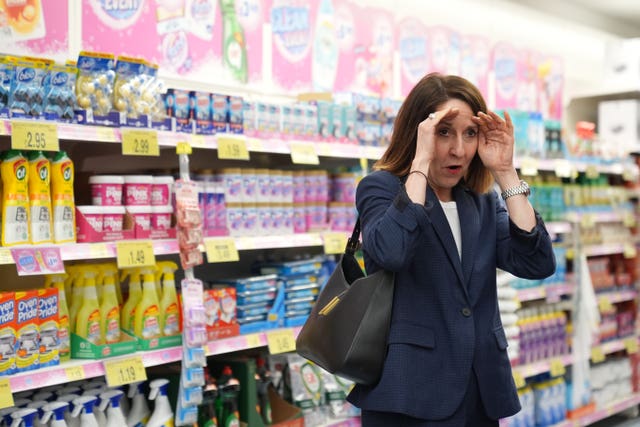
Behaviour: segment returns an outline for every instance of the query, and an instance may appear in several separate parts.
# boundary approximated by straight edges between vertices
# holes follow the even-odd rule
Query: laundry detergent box
[[[58,337],[60,325],[59,324],[59,314],[58,310],[59,304],[58,289],[54,288],[38,289],[38,310],[40,338],[39,347],[39,363],[41,367],[58,365],[60,361],[59,354],[59,342]]]
[[[15,292],[16,318],[16,366],[17,372],[22,372],[39,369],[39,327],[38,304],[38,290],[28,290]]]
[[[15,296],[14,292],[4,292],[0,294],[0,376],[14,374],[16,369],[16,353],[15,349],[16,341],[16,311]]]

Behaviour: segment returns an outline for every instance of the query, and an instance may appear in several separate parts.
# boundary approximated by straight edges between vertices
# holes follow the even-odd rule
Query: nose
[[[464,153],[464,149],[463,144],[462,137],[456,137],[451,141],[450,152],[453,155],[457,157],[462,157]]]

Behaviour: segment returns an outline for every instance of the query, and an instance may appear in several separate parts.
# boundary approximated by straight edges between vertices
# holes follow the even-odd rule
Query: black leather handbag
[[[380,377],[387,350],[387,341],[392,309],[394,286],[394,274],[383,270],[366,276],[355,258],[354,254],[358,247],[360,231],[360,223],[358,219],[341,259],[322,290],[306,322],[303,326],[296,340],[296,349],[301,356],[315,363],[329,372],[361,384],[370,385],[377,383]]]

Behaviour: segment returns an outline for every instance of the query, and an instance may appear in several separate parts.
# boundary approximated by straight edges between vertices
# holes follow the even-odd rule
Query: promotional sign
[[[361,9],[358,20],[356,24],[359,28],[357,32],[356,48],[354,89],[365,93],[370,92],[384,96],[391,96],[393,81],[393,53],[395,45],[394,40],[395,31],[393,13],[384,10],[367,7]]]
[[[348,1],[342,0],[334,2],[335,12],[335,27],[338,50],[338,62],[336,70],[334,89],[337,92],[341,92],[350,91],[356,77],[355,71],[356,57],[356,42],[358,38],[358,31],[362,30],[357,26],[356,21],[357,16],[362,21],[362,15],[357,6]],[[366,78],[361,80],[365,82]]]
[[[562,120],[563,105],[562,102],[564,86],[564,66],[561,58],[554,56],[547,56],[541,55],[538,64],[538,76],[539,80],[538,89],[538,110],[542,112],[544,119]]]
[[[427,30],[426,26],[419,20],[415,18],[408,18],[399,23],[397,39],[398,46],[397,50],[400,54],[401,80],[401,92],[405,96],[422,77],[428,73],[430,65],[429,62],[429,56]]]
[[[510,44],[506,42],[500,42],[494,46],[493,52],[492,65],[495,75],[495,109],[511,109],[516,108],[517,104],[517,97],[516,99],[517,87],[518,59],[517,50]]]
[[[539,90],[538,85],[539,81],[538,76],[538,64],[540,60],[540,55],[535,51],[528,49],[520,49],[518,53],[517,70],[516,97],[516,105],[519,110],[531,112],[537,110],[538,104],[538,94]]]
[[[490,59],[491,49],[489,41],[484,37],[473,35],[461,35],[461,42],[460,75],[466,78],[478,87],[486,100],[488,97],[488,83],[490,64]]]

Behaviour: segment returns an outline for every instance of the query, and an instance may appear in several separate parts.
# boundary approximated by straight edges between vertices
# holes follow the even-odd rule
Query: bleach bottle
[[[79,427],[99,427],[99,425],[94,414],[94,407],[97,402],[97,398],[94,396],[82,396],[73,400],[74,407],[71,415],[75,418],[80,420]]]
[[[150,388],[149,400],[155,400],[155,408],[152,415],[147,424],[146,427],[174,427],[174,416],[167,394],[169,381],[165,379],[152,380],[149,386]]]
[[[126,420],[121,409],[121,400],[124,394],[121,390],[112,390],[104,392],[100,395],[101,402],[100,403],[100,410],[104,412],[106,411],[106,427],[124,427],[126,424]]]
[[[86,390],[83,392],[82,396],[92,396],[96,398],[96,401],[93,408],[93,414],[97,422],[99,427],[105,427],[107,423],[107,418],[104,412],[100,407],[100,400],[99,396],[107,390],[106,385],[105,387]]]
[[[132,404],[130,412],[127,418],[127,427],[142,427],[146,425],[150,415],[150,410],[143,392],[143,383],[141,382],[130,384],[128,397],[132,399]]]
[[[37,415],[37,410],[33,408],[26,408],[15,411],[11,414],[12,418],[12,422],[10,427],[34,427],[34,421]]]
[[[72,412],[72,402],[80,396],[79,393],[71,393],[67,394],[59,394],[57,398],[57,402],[64,402],[69,404],[69,410],[65,413],[65,417],[66,423],[69,427],[79,427],[79,422],[78,418],[73,417]]]
[[[33,400],[33,401],[29,403],[26,407],[27,408],[36,409],[37,411],[36,418],[35,416],[34,423],[34,427],[45,427],[46,425],[45,423],[41,421],[43,414],[43,410],[42,408],[49,402],[42,400]]]
[[[43,407],[43,415],[41,419],[42,423],[51,427],[68,427],[65,419],[65,413],[68,411],[69,405],[67,402],[53,402],[48,404]]]

